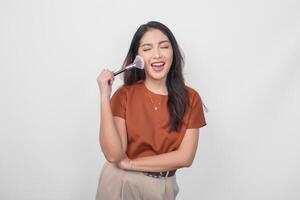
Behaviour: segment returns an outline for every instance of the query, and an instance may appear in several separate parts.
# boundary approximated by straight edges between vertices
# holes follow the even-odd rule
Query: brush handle
[[[114,72],[114,76],[115,76],[125,71],[127,69],[125,68],[123,69],[122,69],[116,72]]]

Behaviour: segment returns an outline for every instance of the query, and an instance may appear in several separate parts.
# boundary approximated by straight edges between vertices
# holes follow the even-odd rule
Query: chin
[[[151,73],[149,74],[149,78],[150,78],[154,80],[162,80],[167,78],[167,74],[165,73],[157,74],[159,73]]]

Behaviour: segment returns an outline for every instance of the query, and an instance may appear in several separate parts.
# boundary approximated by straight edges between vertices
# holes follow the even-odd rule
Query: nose
[[[161,56],[161,52],[159,48],[156,48],[153,53],[153,57],[156,58],[160,58]]]

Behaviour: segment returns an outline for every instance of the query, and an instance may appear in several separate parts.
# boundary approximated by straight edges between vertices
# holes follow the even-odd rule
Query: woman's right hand
[[[101,98],[106,98],[110,99],[112,89],[112,85],[114,81],[114,76],[113,72],[107,69],[103,69],[99,75],[98,75],[96,79],[99,87]]]

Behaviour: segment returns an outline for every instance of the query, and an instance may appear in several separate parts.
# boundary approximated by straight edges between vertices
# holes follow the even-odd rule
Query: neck
[[[158,94],[167,95],[168,93],[167,87],[166,84],[166,79],[162,80],[155,80],[146,78],[144,82],[145,86],[151,91]]]

